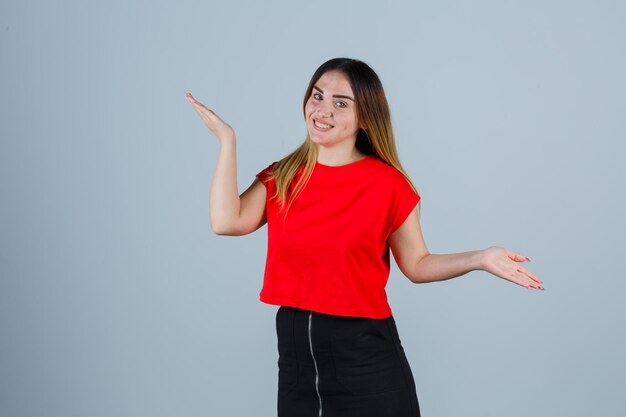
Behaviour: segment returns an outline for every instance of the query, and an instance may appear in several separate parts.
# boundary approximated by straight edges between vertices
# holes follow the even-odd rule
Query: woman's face
[[[315,84],[305,106],[306,123],[309,136],[313,142],[326,146],[331,146],[344,141],[350,141],[355,142],[359,127],[357,122],[354,95],[347,77],[339,71],[332,70],[323,74]]]

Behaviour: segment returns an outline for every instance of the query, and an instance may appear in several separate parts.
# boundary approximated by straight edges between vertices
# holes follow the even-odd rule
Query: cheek
[[[308,102],[305,107],[305,114],[307,118],[308,119],[311,115],[314,110],[314,108],[310,102]]]
[[[335,117],[335,119],[339,119],[344,127],[351,130],[357,126],[356,118],[354,115],[350,114],[343,114],[339,117]]]

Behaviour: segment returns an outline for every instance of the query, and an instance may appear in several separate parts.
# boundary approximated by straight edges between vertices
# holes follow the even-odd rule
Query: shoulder
[[[396,184],[406,182],[406,178],[404,176],[401,171],[394,167],[381,160],[376,157],[371,158],[373,161],[371,165],[377,176],[379,176],[389,182]]]
[[[408,201],[410,203],[416,200],[419,201],[420,197],[419,193],[412,183],[411,179],[405,176],[403,172],[393,166],[379,159],[377,157],[373,164],[375,171],[372,176],[376,178],[377,189],[385,195],[390,195],[393,201]]]
[[[273,170],[277,163],[277,161],[274,161],[267,166],[261,170],[256,174],[256,177],[263,182],[265,182],[270,178],[272,173],[273,173]]]

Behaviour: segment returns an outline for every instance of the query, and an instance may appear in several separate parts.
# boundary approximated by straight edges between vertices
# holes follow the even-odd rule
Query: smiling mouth
[[[313,119],[313,122],[315,126],[323,129],[329,129],[333,127],[335,127],[334,126],[320,122],[315,119]]]

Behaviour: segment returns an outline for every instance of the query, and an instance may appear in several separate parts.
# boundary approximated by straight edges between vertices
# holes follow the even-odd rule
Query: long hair
[[[376,73],[365,63],[359,60],[347,58],[334,58],[323,63],[314,73],[305,92],[303,103],[303,112],[306,121],[306,104],[312,92],[313,87],[323,74],[329,71],[341,71],[348,79],[355,97],[356,119],[364,128],[359,129],[355,145],[358,150],[367,155],[374,155],[380,160],[395,168],[402,173],[417,194],[417,189],[400,163],[393,132],[389,108],[382,84]],[[307,132],[306,138],[300,146],[281,160],[277,161],[269,177],[276,179],[276,193],[270,198],[277,198],[281,208],[286,216],[290,206],[304,188],[310,177],[317,161],[318,152],[317,148]],[[303,172],[298,182],[292,185],[292,181],[303,166]],[[421,200],[419,208],[421,212]]]

